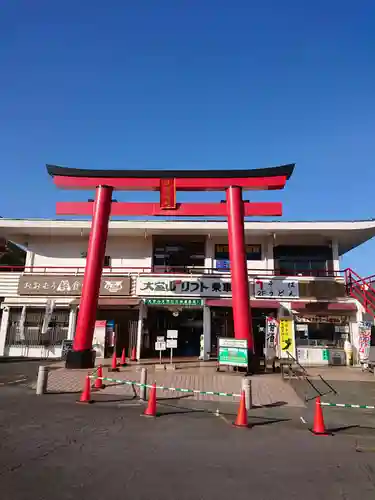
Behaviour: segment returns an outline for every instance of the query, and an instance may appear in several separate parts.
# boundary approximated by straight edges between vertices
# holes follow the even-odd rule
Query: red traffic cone
[[[83,391],[80,398],[79,403],[92,403],[90,391],[90,377],[87,375],[85,379],[85,382]]]
[[[131,361],[135,361],[137,360],[136,355],[136,349],[137,348],[133,347],[131,353]]]
[[[327,433],[325,427],[324,419],[322,409],[320,397],[317,397],[315,403],[315,410],[314,421],[312,431],[313,434],[318,435],[327,435]]]
[[[237,417],[233,425],[237,427],[248,427],[248,422],[246,406],[245,399],[245,393],[246,392],[242,391],[241,396]]]
[[[102,365],[99,365],[97,371],[97,378],[95,379],[94,388],[97,389],[102,389],[106,386],[103,383],[102,377],[103,377]]]
[[[120,364],[122,366],[126,366],[127,362],[126,364],[126,350],[127,349],[123,348],[121,357]]]
[[[114,372],[120,371],[119,370],[117,366],[117,360],[116,349],[115,347],[113,353],[112,357],[111,368],[110,367],[109,371]]]
[[[143,416],[152,417],[156,417],[156,384],[154,383],[151,388],[148,401],[148,405],[146,409],[143,414]]]

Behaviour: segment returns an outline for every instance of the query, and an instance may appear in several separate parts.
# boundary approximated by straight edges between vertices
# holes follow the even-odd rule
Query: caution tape
[[[347,408],[366,409],[375,409],[375,406],[373,405],[359,405],[347,404],[331,403],[321,402],[320,405],[323,406],[334,407]]]
[[[220,392],[210,391],[203,391],[192,389],[183,388],[179,388],[160,386],[156,386],[156,389],[167,391],[172,391],[186,393],[192,393],[202,395],[210,395],[228,397],[241,397],[241,394]],[[92,375],[89,377],[92,379],[99,379],[103,381],[106,381],[118,384],[137,386],[137,387],[152,388],[154,385],[147,384],[143,384],[135,381],[127,380],[121,380],[104,377],[99,377]]]

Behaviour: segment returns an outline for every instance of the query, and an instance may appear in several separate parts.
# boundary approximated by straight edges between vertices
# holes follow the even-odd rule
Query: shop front
[[[173,355],[185,357],[206,357],[210,350],[210,326],[207,321],[209,309],[204,305],[208,297],[223,298],[229,298],[231,294],[231,287],[230,278],[224,278],[220,276],[162,276],[141,276],[137,278],[136,291],[137,296],[141,298],[146,308],[142,332],[141,353],[142,357],[153,357],[159,355],[155,350],[155,343],[158,337],[166,337],[168,330],[178,330],[178,344]]]
[[[210,307],[211,315],[211,356],[216,355],[219,337],[234,337],[233,313],[231,299],[213,300],[207,299],[206,305]],[[275,300],[251,300],[250,303],[252,318],[252,324],[254,339],[254,344],[255,352],[258,357],[263,357],[264,353],[266,333],[266,326],[267,318],[271,317],[276,318],[278,314],[279,302]]]
[[[344,348],[346,341],[352,342],[351,333],[351,325],[356,322],[356,305],[351,303],[343,304],[315,303],[308,304],[304,307],[297,304],[292,304],[292,308],[294,315],[294,323],[296,350],[297,359],[301,365],[313,366],[314,365],[346,365],[346,356]]]

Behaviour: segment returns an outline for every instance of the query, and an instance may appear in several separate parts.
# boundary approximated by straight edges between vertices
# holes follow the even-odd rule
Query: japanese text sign
[[[231,285],[230,278],[226,278],[186,277],[181,278],[177,277],[151,277],[142,276],[137,278],[136,289],[136,294],[140,296],[177,296],[181,295],[185,296],[216,297],[231,297]]]
[[[270,278],[266,279],[255,280],[254,289],[255,293],[255,297],[291,298],[295,298],[299,297],[299,284],[297,280],[286,280],[279,278]]]
[[[35,275],[32,274],[28,275],[22,275],[19,280],[18,289],[18,295],[61,296],[80,296],[82,292],[83,276],[75,276],[57,275],[53,276]],[[126,277],[110,276],[112,277],[102,277],[100,288],[100,296],[125,296],[130,294],[130,278]]]

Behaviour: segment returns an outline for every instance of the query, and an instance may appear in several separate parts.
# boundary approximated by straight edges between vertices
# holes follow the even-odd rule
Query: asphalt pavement
[[[95,395],[97,402],[91,405],[78,404],[75,394],[37,396],[23,384],[6,384],[0,387],[0,488],[2,500],[55,499],[85,500],[121,498],[166,500],[279,499],[329,500],[375,499],[375,429],[362,432],[358,429],[351,433],[337,431],[331,436],[313,436],[300,418],[300,409],[275,408],[259,409],[251,411],[251,428],[241,429],[232,426],[236,408],[229,406],[220,408],[218,417],[213,407],[197,407],[197,403],[189,403],[182,398],[175,401],[158,401],[159,418],[153,419],[142,417],[143,405],[137,401],[125,398],[109,399]],[[13,368],[10,373],[19,376],[19,370]],[[27,375],[28,368],[21,372]]]

